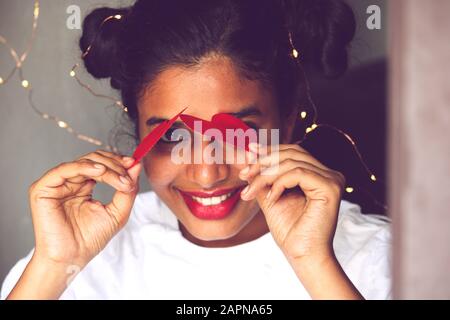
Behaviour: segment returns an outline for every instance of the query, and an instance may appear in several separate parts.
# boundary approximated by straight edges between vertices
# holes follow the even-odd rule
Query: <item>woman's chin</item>
[[[182,225],[182,231],[187,232],[191,238],[192,237],[203,242],[224,241],[229,240],[235,237],[252,221],[254,217],[259,211],[258,207],[254,208],[237,208],[238,210],[228,217],[220,220],[205,220],[199,219],[189,213],[189,215],[183,217],[179,217],[180,224]],[[250,216],[249,213],[253,213]]]

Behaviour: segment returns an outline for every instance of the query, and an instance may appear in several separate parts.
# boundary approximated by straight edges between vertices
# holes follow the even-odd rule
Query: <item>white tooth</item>
[[[231,197],[232,193],[230,193],[228,194],[215,197],[204,198],[192,196],[192,199],[201,204],[205,206],[208,206],[217,205]]]

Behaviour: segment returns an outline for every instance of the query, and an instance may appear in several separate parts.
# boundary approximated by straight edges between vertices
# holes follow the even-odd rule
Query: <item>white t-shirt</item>
[[[308,294],[269,233],[251,242],[228,248],[206,248],[195,245],[184,238],[179,229],[176,217],[153,192],[140,193],[135,202],[129,222],[110,242],[105,249],[88,264],[74,279],[60,299],[262,299],[310,299]],[[334,243],[335,253],[345,272],[366,299],[391,299],[391,241],[389,220],[381,216],[362,215],[359,206],[342,200]],[[31,257],[32,251],[27,257],[19,261],[9,273],[2,286],[1,298],[5,299],[18,280]],[[69,275],[77,269],[68,270]]]

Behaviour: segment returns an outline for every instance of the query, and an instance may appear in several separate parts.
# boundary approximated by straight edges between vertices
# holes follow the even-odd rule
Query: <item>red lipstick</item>
[[[192,214],[199,219],[208,220],[218,220],[223,219],[230,215],[240,198],[241,187],[237,188],[216,190],[212,192],[195,191],[195,192],[179,191]]]

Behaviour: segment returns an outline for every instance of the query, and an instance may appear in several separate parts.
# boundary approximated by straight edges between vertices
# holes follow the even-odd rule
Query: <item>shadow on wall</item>
[[[310,77],[313,99],[318,109],[319,118],[317,122],[334,126],[348,133],[355,141],[367,165],[377,178],[376,182],[371,181],[369,173],[365,170],[352,146],[343,136],[328,128],[322,128],[311,133],[302,146],[327,166],[343,173],[346,177],[348,186],[354,187],[354,193],[344,193],[344,199],[360,204],[364,213],[373,213],[386,214],[386,209],[376,203],[375,199],[382,204],[386,204],[386,100],[386,85],[387,67],[386,60],[383,59],[354,68],[337,80],[329,80],[317,77]]]

